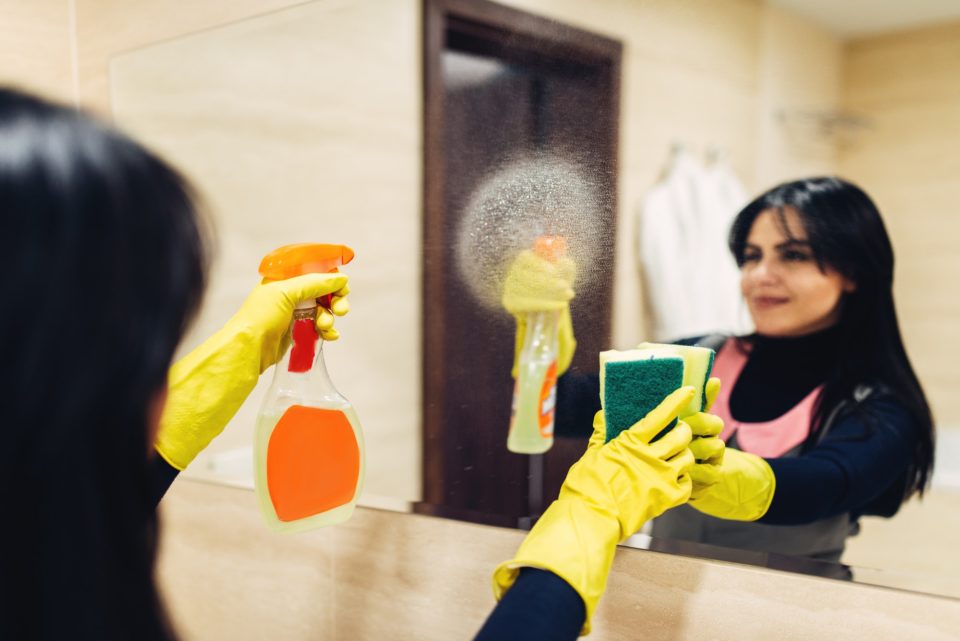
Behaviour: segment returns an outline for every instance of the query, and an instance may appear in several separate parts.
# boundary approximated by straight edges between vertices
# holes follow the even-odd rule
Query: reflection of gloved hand
[[[680,409],[694,397],[693,387],[684,387],[672,394],[642,420],[607,443],[603,444],[606,428],[602,410],[595,415],[593,436],[585,454],[569,471],[558,497],[541,517],[522,543],[514,559],[498,566],[493,577],[495,595],[499,599],[513,584],[522,566],[548,570],[561,577],[580,594],[586,606],[586,620],[582,634],[589,632],[591,617],[603,592],[617,543],[638,531],[646,521],[687,500],[692,486],[687,472],[693,464],[693,457],[688,448],[691,438],[690,428],[683,421],[653,445],[648,442],[672,421]]]
[[[516,318],[517,324],[514,365],[512,375],[517,377],[517,358],[522,348],[526,332],[526,315],[535,312],[560,311],[559,330],[558,375],[564,373],[570,365],[576,346],[570,313],[569,302],[575,294],[572,288],[576,274],[575,264],[570,258],[562,257],[555,260],[549,260],[528,249],[518,255],[510,265],[505,281],[502,302],[505,309]]]
[[[169,374],[169,395],[160,423],[156,447],[161,456],[175,468],[182,470],[220,433],[255,386],[259,375],[279,359],[295,306],[298,302],[332,294],[331,307],[333,314],[343,315],[350,309],[345,297],[347,290],[347,277],[342,274],[307,274],[285,280],[263,283],[256,287],[237,312],[224,327],[172,367]],[[318,311],[317,325],[323,339],[334,340],[338,335],[332,326],[333,316],[327,310]]]
[[[725,445],[719,436],[724,426],[722,419],[717,416],[708,413],[720,391],[720,379],[711,377],[705,385],[705,411],[682,418],[690,426],[694,437],[689,447],[697,462],[690,471],[693,484],[691,500],[700,496],[706,488],[718,482],[720,477],[720,467],[723,461]]]
[[[720,466],[694,466],[699,468],[691,471],[695,486],[699,487],[696,497],[691,497],[690,505],[705,514],[724,519],[743,521],[753,521],[763,516],[769,508],[775,492],[776,480],[773,472],[768,463],[761,457],[732,448],[726,448]]]

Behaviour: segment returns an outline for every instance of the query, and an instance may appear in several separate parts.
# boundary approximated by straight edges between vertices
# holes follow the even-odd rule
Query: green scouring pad
[[[711,349],[697,346],[669,345],[650,343],[643,343],[636,349],[641,350],[650,350],[671,349],[678,353],[684,359],[685,365],[682,385],[692,386],[698,391],[686,409],[680,411],[680,418],[706,410],[706,404],[705,387],[711,373],[716,353]]]
[[[682,417],[702,410],[705,403],[704,394],[705,384],[712,368],[714,351],[706,348],[644,343],[638,349],[625,351],[610,350],[600,353],[600,395],[606,423],[606,441],[610,440],[643,418],[663,401],[665,397],[683,385],[693,385],[697,390],[697,394],[688,406],[679,412]],[[651,442],[660,438],[675,425],[675,421],[653,438]]]

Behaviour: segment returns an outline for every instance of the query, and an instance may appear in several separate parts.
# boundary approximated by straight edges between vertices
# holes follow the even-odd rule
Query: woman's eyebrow
[[[775,246],[779,250],[780,249],[795,248],[803,248],[810,249],[812,246],[810,242],[805,240],[791,239],[786,241]]]

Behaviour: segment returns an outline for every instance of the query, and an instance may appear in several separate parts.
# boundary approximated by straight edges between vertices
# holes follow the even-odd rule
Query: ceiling
[[[865,36],[954,20],[960,21],[960,0],[768,0],[771,4],[785,8],[821,24],[836,34],[845,38]]]

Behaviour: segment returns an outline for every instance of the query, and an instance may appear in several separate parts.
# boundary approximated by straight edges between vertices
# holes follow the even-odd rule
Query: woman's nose
[[[775,283],[778,277],[776,268],[769,259],[763,259],[756,262],[748,272],[744,275],[750,283],[756,285]]]

